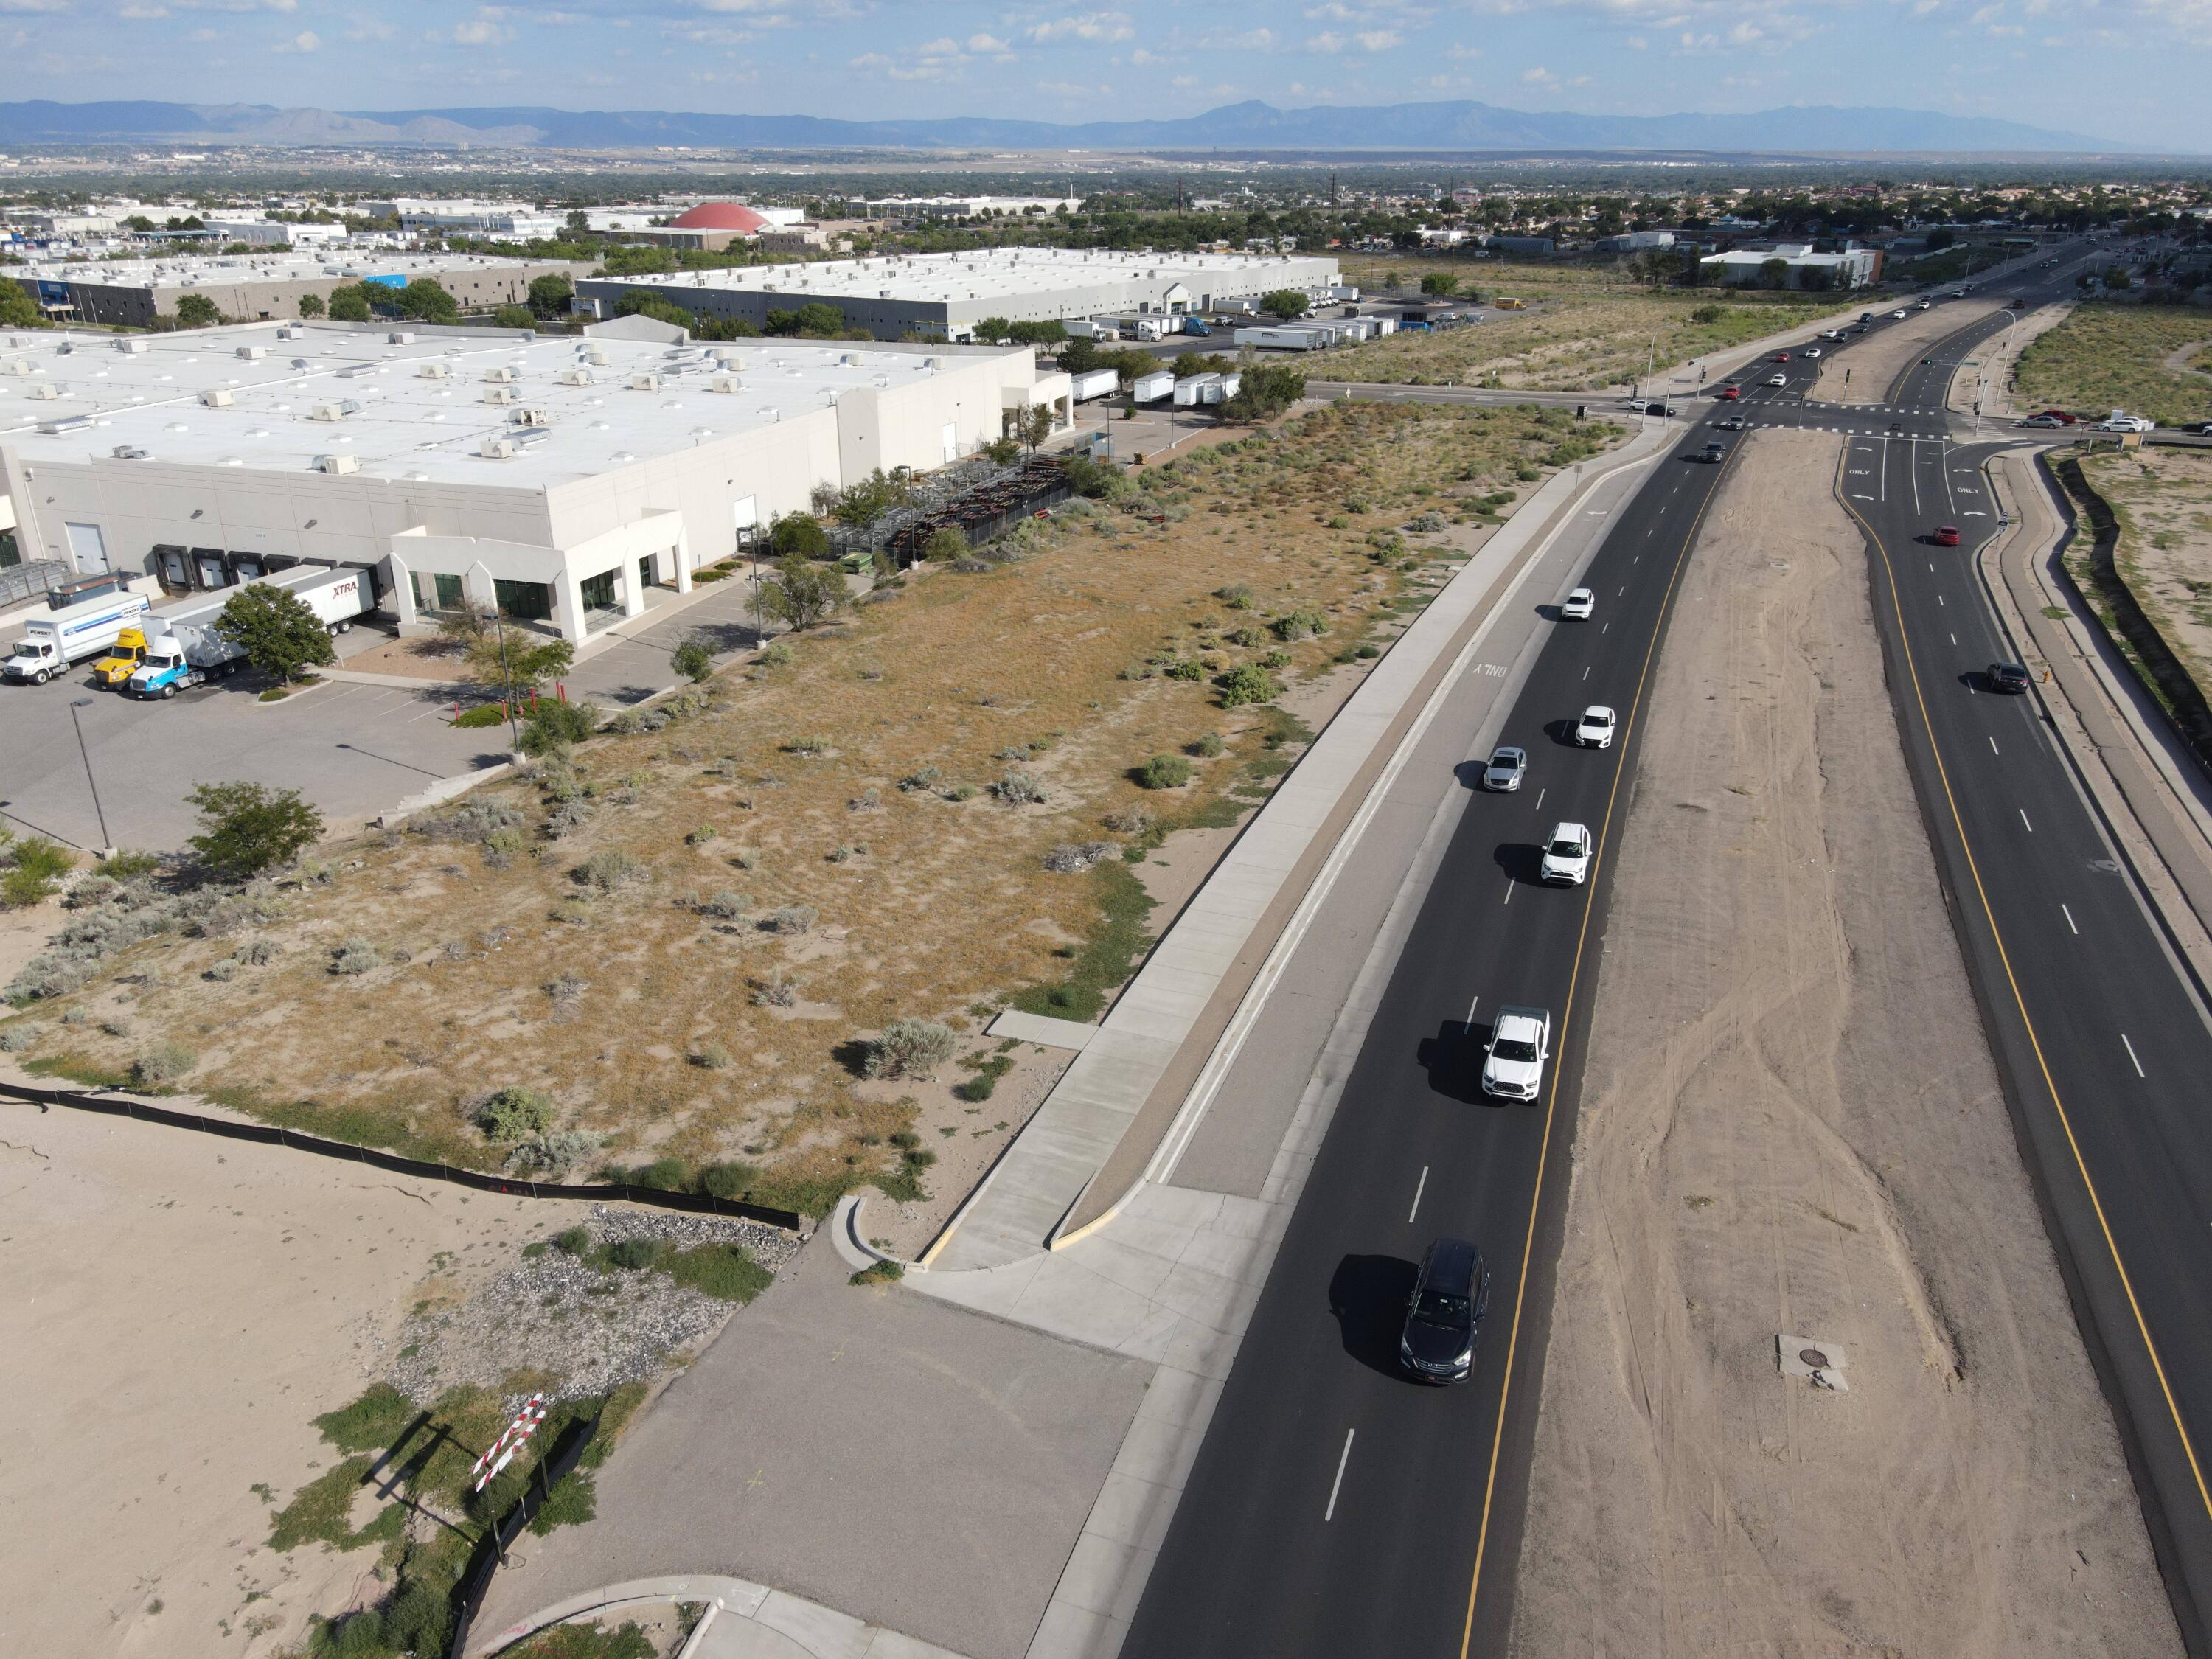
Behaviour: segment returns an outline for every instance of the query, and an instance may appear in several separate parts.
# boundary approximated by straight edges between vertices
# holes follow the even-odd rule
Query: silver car
[[[1528,757],[1525,750],[1516,746],[1501,745],[1494,750],[1482,773],[1482,787],[1486,790],[1510,793],[1520,789],[1528,768]]]

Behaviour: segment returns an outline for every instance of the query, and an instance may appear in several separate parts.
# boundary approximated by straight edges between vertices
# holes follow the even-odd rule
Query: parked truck
[[[1110,368],[1078,373],[1072,377],[1073,392],[1075,401],[1081,402],[1111,394],[1119,387],[1120,380],[1119,372]]]
[[[1132,394],[1133,403],[1139,404],[1154,403],[1171,396],[1176,384],[1174,374],[1169,370],[1160,370],[1138,376],[1133,382]]]
[[[0,666],[0,677],[15,683],[44,684],[71,664],[110,650],[124,629],[137,623],[150,609],[150,601],[143,594],[110,593],[77,601],[27,621],[25,635]]]
[[[1062,328],[1070,338],[1088,338],[1096,341],[1118,341],[1121,336],[1111,322],[1091,319],[1077,318],[1063,319]]]
[[[91,672],[93,685],[100,689],[119,690],[146,656],[151,618],[142,618],[139,623],[122,629],[105,654],[94,663]]]
[[[1194,316],[1188,316],[1182,319],[1182,331],[1188,335],[1197,337],[1210,337],[1212,331],[1212,326],[1203,319]]]
[[[149,623],[158,629],[148,641],[144,659],[131,674],[123,689],[138,698],[172,698],[180,690],[231,675],[246,665],[243,648],[216,629],[226,604],[249,583],[216,594],[204,595],[167,609]],[[258,579],[260,582],[300,599],[331,635],[347,632],[355,618],[374,607],[374,585],[367,571],[304,565]]]
[[[1121,337],[1132,338],[1142,341],[1159,341],[1170,331],[1168,325],[1170,319],[1159,316],[1142,315],[1113,319],[1113,325],[1119,330]]]

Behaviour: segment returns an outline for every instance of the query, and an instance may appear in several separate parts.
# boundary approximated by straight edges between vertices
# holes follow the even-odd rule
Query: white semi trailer
[[[123,629],[138,625],[151,606],[144,594],[111,592],[28,618],[24,635],[0,665],[0,677],[15,683],[43,684],[74,663],[104,653],[115,643]]]
[[[146,656],[122,689],[141,698],[170,698],[180,690],[233,674],[246,665],[245,650],[215,627],[229,599],[256,584],[248,583],[179,603],[148,617],[143,624],[149,634]],[[258,583],[291,594],[301,601],[332,635],[349,630],[353,619],[374,607],[374,583],[368,572],[357,568],[301,566],[258,579]]]

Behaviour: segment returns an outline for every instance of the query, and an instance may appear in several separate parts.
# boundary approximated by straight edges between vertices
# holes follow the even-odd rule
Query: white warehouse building
[[[944,254],[897,255],[849,260],[720,269],[641,276],[585,278],[577,283],[577,307],[601,318],[614,316],[625,295],[645,291],[702,318],[734,319],[763,327],[769,313],[821,302],[840,310],[848,325],[885,340],[913,335],[955,342],[972,338],[975,324],[993,317],[1017,323],[1115,315],[1198,313],[1285,289],[1317,299],[1340,281],[1337,261],[1327,257],[1181,252],[1130,252],[1039,247],[1015,247]]]
[[[374,571],[381,605],[404,633],[427,632],[466,594],[577,640],[643,609],[649,584],[689,591],[695,569],[732,554],[777,514],[807,508],[812,489],[901,467],[924,472],[968,456],[1000,435],[1007,411],[1047,402],[1063,425],[1073,417],[1068,376],[1039,372],[1030,349],[770,341],[704,348],[663,325],[633,318],[580,340],[498,331],[312,324],[253,325],[150,337],[0,335],[0,520],[12,514],[24,557],[59,559],[83,575],[110,569],[155,574],[173,589],[217,586],[297,560]]]

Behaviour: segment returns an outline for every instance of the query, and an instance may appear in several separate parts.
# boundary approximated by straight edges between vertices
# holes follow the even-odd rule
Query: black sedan
[[[1998,662],[1990,664],[1987,671],[1988,684],[1992,690],[2007,695],[2022,695],[2030,689],[2031,678],[2027,670],[2020,664]]]

